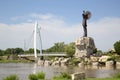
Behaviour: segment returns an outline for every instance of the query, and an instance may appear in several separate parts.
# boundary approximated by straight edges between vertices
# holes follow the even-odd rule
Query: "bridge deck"
[[[64,53],[63,55],[63,53],[61,54],[49,53],[44,53],[42,54],[37,54],[37,56],[68,56]],[[30,56],[34,56],[34,54],[22,54],[17,56],[21,57],[25,57]]]

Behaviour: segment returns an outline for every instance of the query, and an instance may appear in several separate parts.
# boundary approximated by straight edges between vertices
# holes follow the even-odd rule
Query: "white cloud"
[[[30,35],[33,27],[33,24],[29,23],[15,24],[11,24],[9,25],[0,23],[0,40],[1,38],[0,42],[1,46],[0,44],[0,49],[4,49],[12,47],[23,47],[23,42],[25,38],[29,36],[29,33]]]
[[[120,28],[120,18],[115,18],[111,17],[113,18],[104,18],[98,21],[97,21],[90,23],[88,27],[89,31],[89,35],[95,37],[95,41],[98,48],[104,50],[104,51],[110,48],[113,48],[113,44],[117,41],[120,40],[120,35],[119,37],[120,33],[120,30],[119,32]]]
[[[47,20],[52,18],[55,17],[54,15],[50,14],[38,14],[34,13],[29,15],[31,16],[31,17],[44,20]]]
[[[65,43],[74,42],[77,38],[82,36],[83,32],[83,30],[81,24],[82,23],[74,23],[71,25],[62,18],[58,16],[56,16],[52,14],[32,14],[31,17],[35,16],[39,17],[37,19],[39,23],[39,27],[40,25],[42,29],[41,30],[43,46],[44,49],[50,47],[56,42],[64,41]],[[88,21],[88,36],[90,36],[94,38],[96,46],[99,49],[106,50],[113,47],[113,43],[120,39],[119,35],[120,33],[120,18],[104,18],[98,21],[94,21],[90,23]],[[0,23],[0,45],[1,43],[0,47],[1,49],[5,49],[9,47],[23,47],[24,38],[25,39],[26,39],[32,34],[34,27],[34,25],[33,20],[29,20],[33,22],[32,23],[28,23],[12,24],[8,25],[6,24]],[[27,42],[29,42],[28,40]]]

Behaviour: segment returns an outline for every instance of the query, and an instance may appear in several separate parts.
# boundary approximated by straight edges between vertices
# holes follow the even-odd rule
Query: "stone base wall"
[[[85,56],[90,56],[90,55],[94,53],[92,52],[96,49],[95,46],[94,39],[90,37],[80,37],[82,38],[78,38],[75,43],[76,50],[75,51],[75,55],[73,55],[77,58]]]
[[[79,73],[75,73],[71,75],[72,80],[85,80],[85,73],[83,72],[77,72]]]

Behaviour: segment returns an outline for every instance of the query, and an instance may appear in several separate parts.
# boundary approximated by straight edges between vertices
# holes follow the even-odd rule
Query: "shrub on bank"
[[[72,58],[69,63],[69,65],[73,65],[74,66],[78,65],[79,62],[80,64],[81,60],[76,58]]]
[[[53,77],[53,79],[51,80],[71,80],[71,75],[67,73],[62,73],[58,76]]]
[[[39,79],[45,79],[45,73],[44,72],[41,72],[37,73],[38,80]]]
[[[40,72],[36,74],[30,74],[28,78],[30,79],[28,80],[45,80],[45,73],[44,72]]]
[[[37,76],[34,74],[30,74],[29,76],[29,80],[38,80]]]
[[[112,77],[115,78],[119,78],[120,80],[120,73],[116,74]]]
[[[12,75],[8,76],[2,80],[18,80],[20,79],[16,76],[18,75]]]

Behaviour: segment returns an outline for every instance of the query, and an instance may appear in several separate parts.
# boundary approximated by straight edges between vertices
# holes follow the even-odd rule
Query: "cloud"
[[[83,29],[81,23],[72,23],[72,25],[65,21],[63,17],[54,15],[52,14],[32,14],[28,17],[27,15],[28,20],[32,22],[27,22],[15,24],[6,24],[0,23],[0,45],[1,43],[0,47],[1,49],[5,49],[11,47],[24,47],[24,40],[25,38],[27,45],[29,41],[29,38],[33,32],[34,28],[34,20],[36,19],[32,19],[36,16],[39,24],[40,27],[41,25],[41,32],[43,48],[44,49],[51,47],[55,42],[59,42],[64,41],[65,43],[74,42],[75,40],[83,35]],[[88,22],[88,36],[93,37],[95,41],[96,46],[97,48],[105,51],[106,50],[113,47],[113,43],[119,40],[120,38],[119,36],[120,32],[120,18],[119,18],[107,17],[109,18],[104,18],[100,20],[96,21]],[[29,47],[33,47],[33,45],[32,45]],[[33,44],[32,42],[31,44]]]
[[[88,27],[90,36],[91,36],[95,37],[95,41],[98,48],[104,50],[105,51],[111,48],[113,48],[113,44],[117,41],[120,40],[120,35],[119,37],[120,31],[119,32],[120,28],[120,23],[119,25],[120,21],[120,18],[109,17],[105,17],[107,18],[104,18],[98,21],[91,22]]]
[[[33,28],[33,24],[29,23],[15,24],[11,24],[7,25],[9,24],[4,24],[0,23],[0,40],[1,38],[0,42],[1,46],[0,44],[0,49],[4,49],[14,47],[23,47],[23,43],[25,38],[29,36],[29,33],[30,35],[32,30],[31,29]]]

